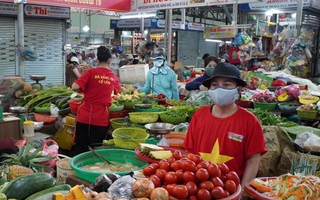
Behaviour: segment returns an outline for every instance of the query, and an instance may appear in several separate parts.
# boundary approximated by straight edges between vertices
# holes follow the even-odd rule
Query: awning
[[[66,7],[84,8],[87,9],[104,10],[122,12],[129,12],[131,8],[131,0],[27,0],[27,3],[33,4],[48,5]],[[13,3],[13,0],[0,0],[0,1]]]

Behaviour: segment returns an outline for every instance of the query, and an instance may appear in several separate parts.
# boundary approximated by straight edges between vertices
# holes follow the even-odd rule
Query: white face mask
[[[238,87],[237,87],[233,89],[231,89],[217,88],[213,90],[208,90],[208,94],[216,105],[222,106],[226,106],[231,104],[232,103],[237,99],[239,94],[238,93]]]
[[[163,66],[163,64],[164,60],[162,59],[157,59],[153,61],[153,64],[154,66],[159,68],[159,67]]]

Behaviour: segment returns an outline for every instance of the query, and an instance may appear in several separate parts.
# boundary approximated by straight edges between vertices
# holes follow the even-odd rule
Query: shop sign
[[[262,2],[254,3],[249,3],[241,4],[240,7],[241,10],[253,10],[270,9],[275,9],[292,8],[296,8],[297,6],[297,0],[263,0]],[[307,7],[311,5],[310,2],[310,0],[303,0],[303,7]]]
[[[205,25],[200,23],[188,22],[186,25],[186,30],[191,30],[204,31],[204,29]]]
[[[165,28],[165,26],[166,24],[164,19],[152,19],[152,28]],[[172,23],[172,29],[180,29],[181,27],[181,21],[173,20]]]
[[[24,8],[25,15],[28,16],[36,17],[57,18],[70,18],[70,8],[64,7],[54,7],[50,6],[34,5],[26,4]]]
[[[127,12],[130,11],[131,5],[131,0],[27,0],[28,5],[29,4],[37,4],[51,6],[72,7],[78,8],[93,9],[103,10]],[[0,0],[1,1],[9,2],[13,3],[13,0]]]
[[[0,2],[0,11],[1,15],[17,15],[18,11],[18,7],[17,4],[2,2]]]
[[[204,35],[205,39],[218,39],[229,38],[233,38],[235,35],[235,31],[233,27],[230,27],[226,28],[217,26],[212,26],[214,27],[205,27],[204,31]]]
[[[135,19],[129,19],[115,20],[111,20],[110,24],[110,28],[112,29],[116,29],[133,28],[139,28],[141,25],[141,19],[137,19],[137,18]],[[151,19],[144,19],[144,27],[146,28],[150,28],[151,26]]]

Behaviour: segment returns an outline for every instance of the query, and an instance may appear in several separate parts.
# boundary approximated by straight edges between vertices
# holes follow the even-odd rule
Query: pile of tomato
[[[155,187],[162,187],[166,189],[171,197],[179,199],[201,200],[205,200],[226,198],[236,192],[240,182],[240,180],[236,172],[232,171],[224,164],[217,164],[203,160],[200,155],[190,154],[183,156],[180,150],[175,150],[172,157],[166,160],[161,160],[157,163],[152,163],[143,169],[143,174],[147,177],[154,183]]]

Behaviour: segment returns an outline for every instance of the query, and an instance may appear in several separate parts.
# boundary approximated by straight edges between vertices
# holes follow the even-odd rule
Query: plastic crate
[[[270,111],[278,109],[277,108],[277,103],[267,103],[253,102],[254,109],[255,108],[260,108],[262,110],[266,110]]]
[[[297,110],[298,116],[298,118],[303,119],[316,119],[317,115],[318,115],[318,111],[310,110]]]

